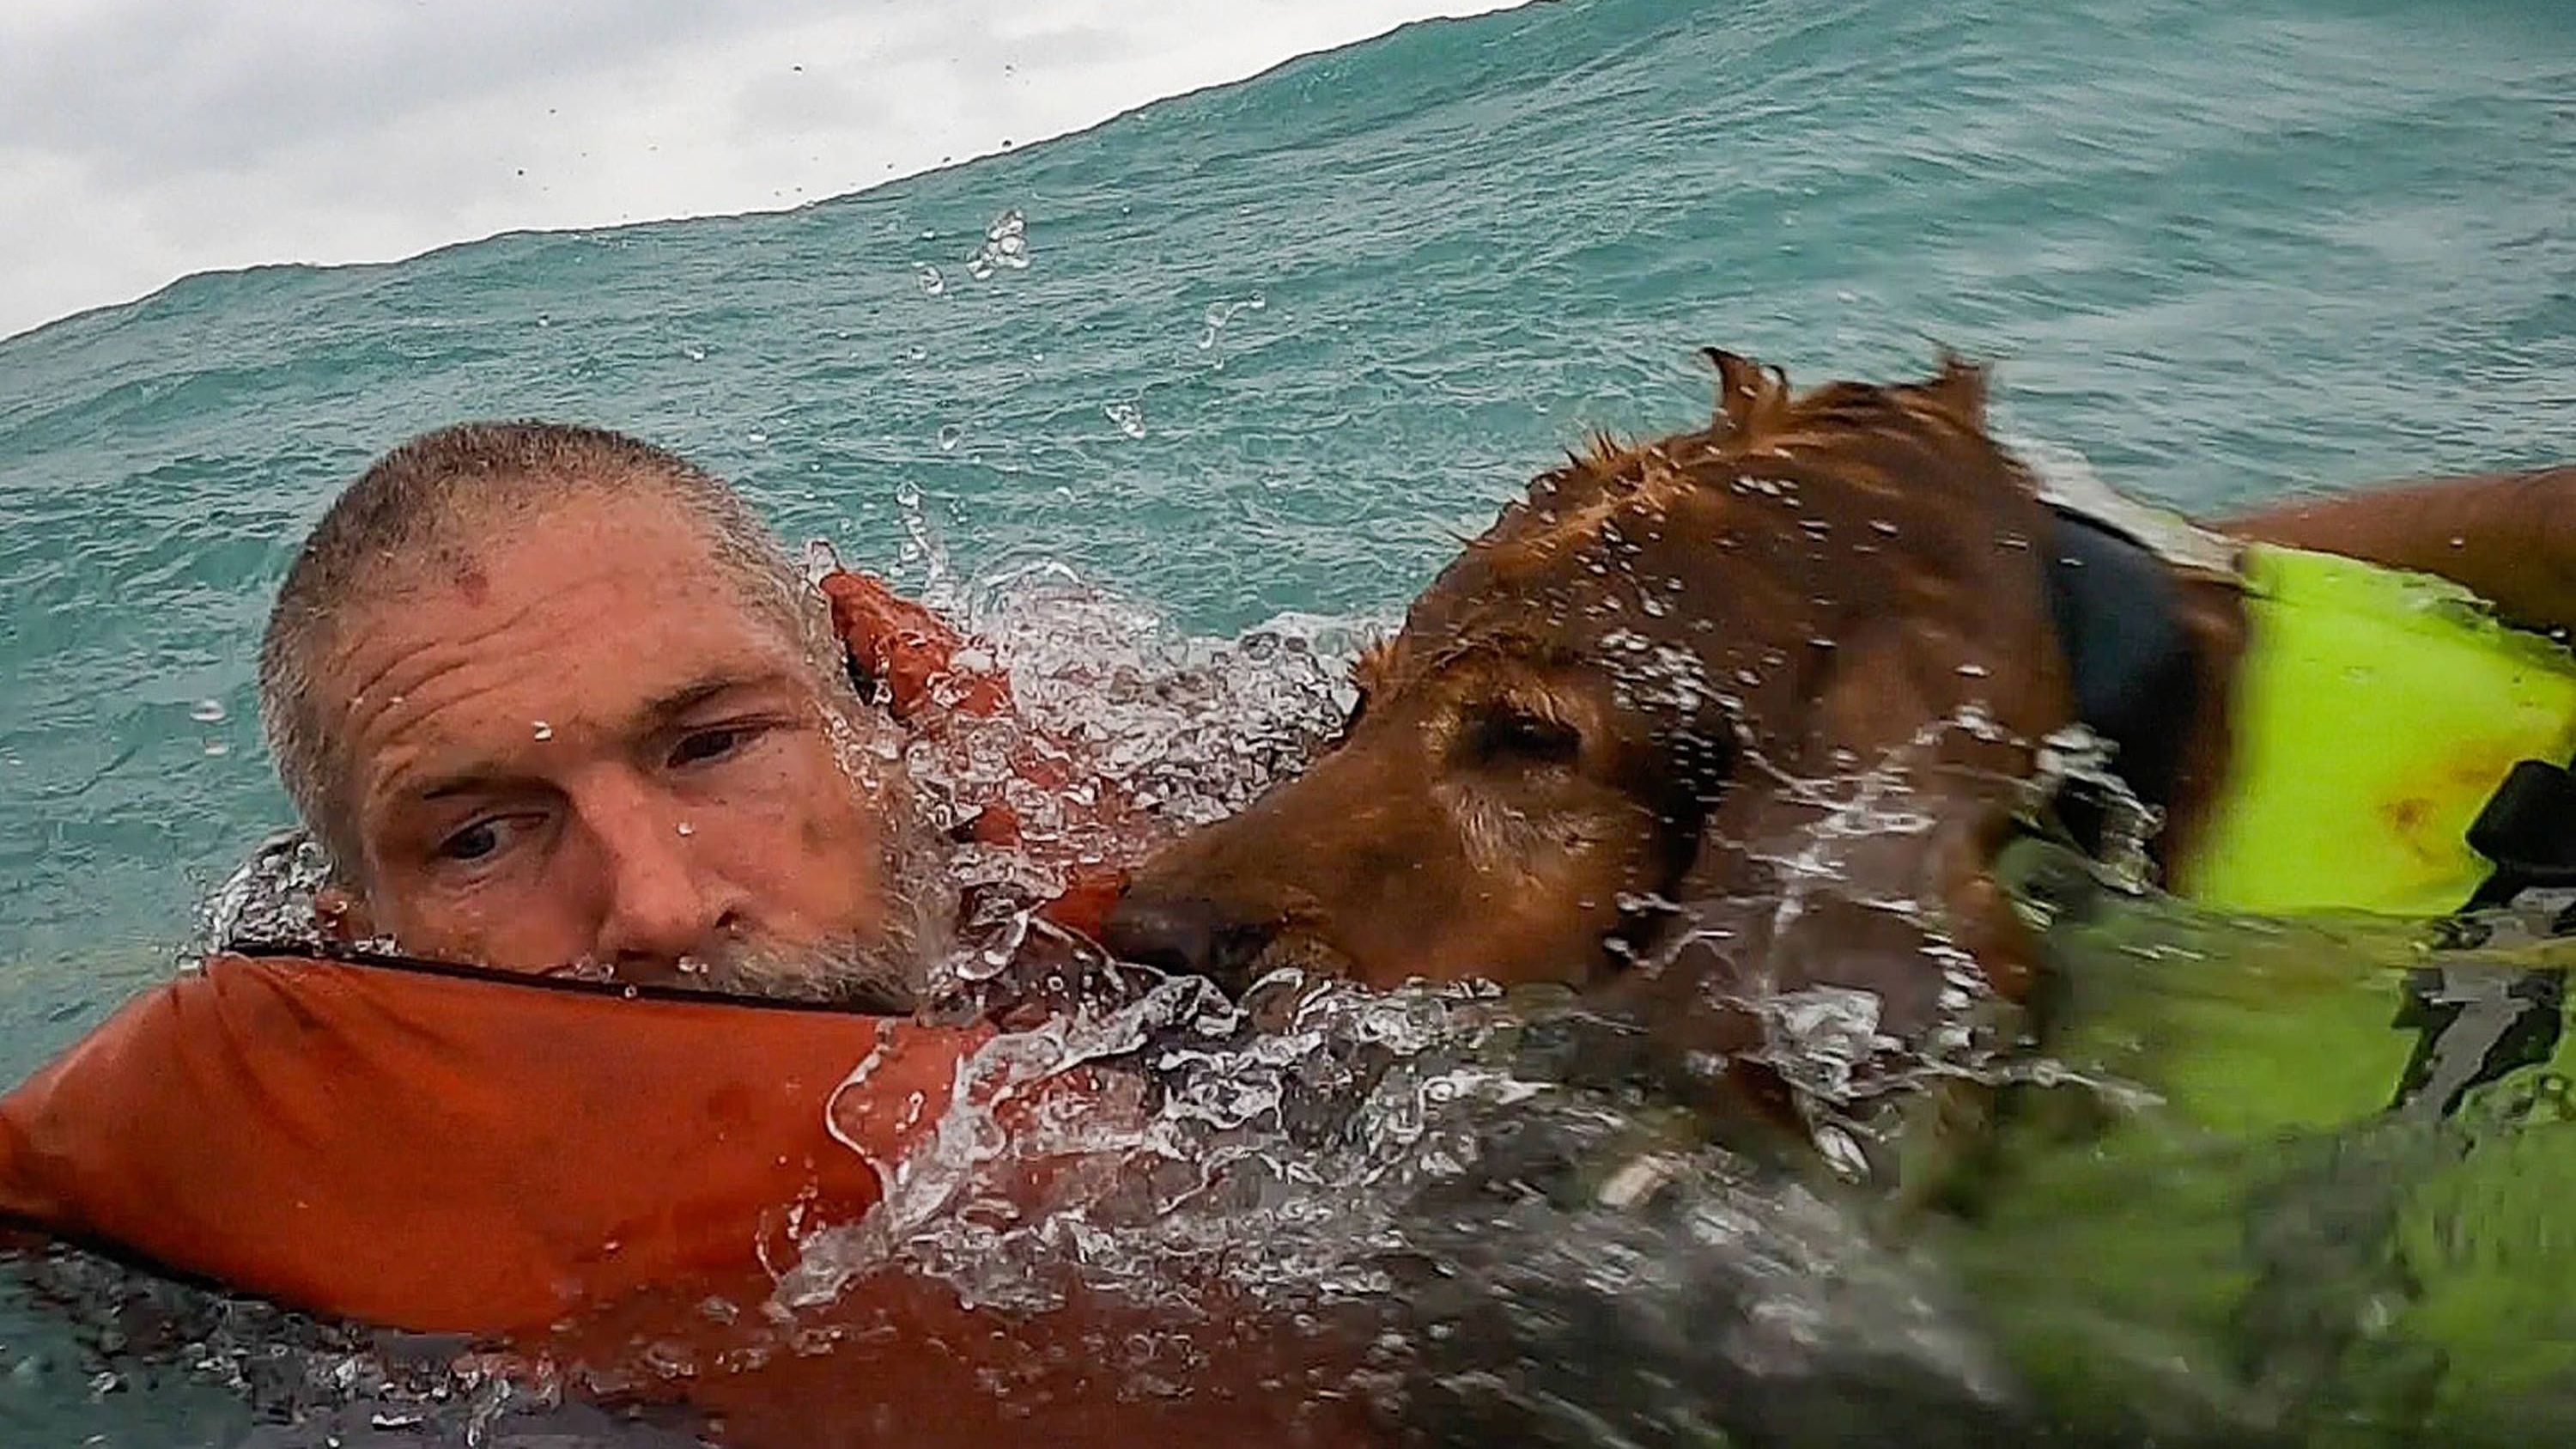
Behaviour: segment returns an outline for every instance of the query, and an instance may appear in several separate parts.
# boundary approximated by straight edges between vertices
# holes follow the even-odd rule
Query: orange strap
[[[968,641],[929,607],[899,596],[873,575],[835,570],[818,585],[830,602],[833,626],[857,669],[883,687],[890,712],[910,729],[935,736],[947,727],[946,715],[993,720],[1015,707],[1007,675],[994,663],[959,665]],[[1126,885],[1126,872],[1114,866],[1075,863],[1066,865],[1067,887],[1039,913],[1059,925],[1096,938],[1109,907]],[[997,801],[983,807],[968,828],[979,843],[1008,846],[1021,841],[1020,821],[1008,805]],[[1060,758],[1039,751],[1019,750],[1013,763],[1020,776],[1043,789],[1062,790],[1072,782]],[[1104,796],[1103,809],[1117,808]]]
[[[901,597],[872,575],[835,570],[818,585],[831,605],[833,626],[858,668],[885,688],[889,707],[899,721],[911,723],[936,704],[975,717],[993,717],[1008,711],[1012,702],[1007,676],[992,666],[960,670],[954,662],[965,641],[928,606]]]
[[[880,1196],[874,1170],[825,1126],[833,1092],[860,1062],[881,1051],[868,1083],[894,1100],[943,1101],[960,1057],[990,1035],[783,1005],[594,989],[579,984],[303,958],[223,956],[134,1000],[88,1038],[0,1100],[0,1213],[313,1311],[417,1329],[500,1334],[543,1326],[572,1310],[650,1288],[685,1293],[760,1281],[763,1246],[780,1247],[790,1229],[855,1219]],[[843,1113],[873,1155],[886,1161],[939,1114]]]

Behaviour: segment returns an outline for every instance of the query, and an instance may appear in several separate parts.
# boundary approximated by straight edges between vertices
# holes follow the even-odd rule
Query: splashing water
[[[1344,678],[1367,630],[1333,621],[1286,615],[1226,643],[1181,637],[1151,610],[1093,589],[1063,565],[1042,563],[977,579],[958,592],[964,623],[980,644],[957,661],[968,669],[998,662],[1008,669],[1018,709],[1002,718],[963,720],[943,739],[915,741],[905,755],[934,829],[953,833],[995,804],[1007,807],[1018,823],[1014,846],[961,845],[954,867],[966,888],[989,887],[993,903],[1043,901],[1063,890],[1072,867],[1131,863],[1178,832],[1240,810],[1269,782],[1301,765],[1336,732],[1350,697]],[[985,941],[1010,922],[988,917],[968,924]]]
[[[1004,209],[987,227],[983,241],[967,260],[966,265],[970,276],[979,281],[988,280],[1001,270],[1025,270],[1031,265],[1025,217],[1019,208]]]
[[[698,1440],[628,1421],[567,1398],[563,1384],[542,1364],[509,1364],[469,1352],[456,1339],[332,1324],[269,1305],[150,1277],[75,1249],[56,1248],[0,1266],[3,1379],[11,1392],[32,1391],[53,1380],[75,1379],[92,1403],[145,1394],[179,1401],[185,1422],[144,1438],[97,1436],[90,1444],[221,1444],[231,1449],[344,1449],[393,1443],[475,1449],[686,1449]],[[16,1321],[20,1303],[45,1310],[43,1320]]]
[[[1560,993],[1427,986],[1385,994],[1282,972],[1234,1003],[1213,984],[1092,960],[1088,990],[1033,1027],[1000,1035],[963,1066],[946,1101],[876,1101],[862,1062],[834,1101],[842,1141],[879,1140],[859,1118],[880,1111],[935,1124],[919,1147],[873,1163],[887,1196],[864,1222],[812,1236],[781,1274],[775,1304],[791,1314],[827,1313],[862,1284],[927,1276],[982,1310],[1037,1316],[1106,1296],[1186,1327],[1212,1295],[1296,1332],[1363,1343],[1383,1410],[1439,1431],[1605,1414],[1662,1432],[1714,1432],[1729,1401],[1812,1404],[1868,1384],[1891,1405],[1942,1404],[1957,1424],[1994,1423],[2010,1406],[2005,1377],[1929,1275],[1876,1243],[1839,1186],[1683,1124],[1629,1028],[1595,1017]],[[1019,846],[964,848],[960,875],[1006,902],[1046,898],[1074,862],[1131,860],[1176,829],[1230,815],[1331,737],[1350,702],[1345,669],[1368,631],[1328,621],[1284,618],[1224,644],[1176,637],[1149,612],[1090,588],[1061,565],[1040,565],[976,581],[962,591],[968,623],[1010,673],[1023,714],[914,748],[907,762],[940,823],[954,826],[997,797],[1021,813]],[[1861,1002],[1813,993],[1777,1003],[1782,1054],[1840,1065],[1800,1084],[1846,1090],[1882,1041]],[[1031,788],[1022,762],[1040,738],[1093,794]],[[1495,1362],[1566,1365],[1543,1393],[1493,1376]],[[1031,925],[1025,911],[977,923],[976,940],[1018,949]],[[1566,1313],[1615,1290],[1623,1310],[1575,1334]],[[967,991],[1000,969],[991,955],[970,955],[947,983]],[[1859,834],[1898,817],[1863,805],[1847,824]],[[1684,1331],[1700,1315],[1737,1326],[1711,1338]],[[1704,688],[1661,670],[1655,689]]]
[[[1222,370],[1226,361],[1220,346],[1228,328],[1238,314],[1249,311],[1256,312],[1266,309],[1267,301],[1265,294],[1255,292],[1246,297],[1212,303],[1206,308],[1202,318],[1202,330],[1196,344],[1200,351],[1214,354],[1211,366]]]
[[[302,830],[274,834],[199,904],[191,938],[182,946],[179,959],[182,969],[191,969],[207,955],[240,943],[275,943],[280,945],[318,947],[324,942],[314,906],[315,895],[330,879],[331,865],[325,848]]]
[[[930,1284],[1011,1336],[1106,1300],[1151,1327],[1152,1351],[1131,1350],[1125,1329],[1093,1345],[1111,1393],[1185,1400],[1252,1340],[1321,1365],[1302,1392],[1354,1397],[1410,1436],[1459,1444],[1988,1442],[2092,1423],[2111,1441],[2286,1438],[2347,1390],[2314,1350],[2405,1315],[2406,1289],[2300,1223],[2347,1201],[2391,1221],[2462,1147],[2364,1126],[2092,1170],[2196,1232],[2215,1192],[2225,1241],[2254,1251],[2259,1290],[2261,1398],[2209,1334],[2099,1275],[2152,1236],[2100,1242],[2124,1217],[2090,1206],[2041,1217],[1994,1196],[1995,1235],[1962,1218],[1924,1231],[1915,1205],[1930,1191],[1980,1198],[2008,1179],[2046,1204],[2055,1180],[2008,1156],[2011,1172],[1919,1160],[1924,1122],[2005,1093],[2165,1137],[2183,1096],[2117,1034],[2062,1034],[2042,1056],[2003,1026],[1972,967],[1927,931],[1926,952],[1948,981],[1934,1028],[1895,1039],[1870,993],[1825,986],[1753,996],[1767,1063],[1797,1100],[1806,1141],[1784,1144],[1774,1127],[1682,1109],[1699,1075],[1666,1059],[1638,1025],[1601,1016],[1561,990],[1424,985],[1386,993],[1280,972],[1231,1001],[1209,983],[1101,961],[1079,940],[1050,946],[1087,969],[1041,1020],[998,1034],[964,1064],[945,1100],[878,1101],[860,1061],[830,1108],[842,1142],[885,1141],[863,1119],[888,1111],[929,1124],[906,1154],[875,1161],[885,1201],[859,1223],[806,1232],[779,1258],[771,1300],[726,1310],[741,1356],[823,1353],[861,1376],[890,1340],[843,1320],[890,1283]],[[954,827],[997,798],[1021,813],[1020,843],[960,847],[959,874],[994,900],[943,973],[952,999],[1017,988],[1003,968],[1047,927],[1028,913],[1082,863],[1129,860],[1178,830],[1234,812],[1329,739],[1350,702],[1344,675],[1370,626],[1290,616],[1224,641],[1195,639],[1051,562],[949,584],[952,607],[1011,681],[1022,713],[914,743],[906,757],[934,823]],[[210,1319],[203,1350],[151,1360],[294,1427],[278,1444],[319,1445],[355,1414],[482,1442],[580,1410],[564,1393],[686,1379],[703,1366],[665,1343],[638,1344],[635,1366],[496,1365],[204,1296],[169,1309]],[[2266,994],[2329,975],[2347,997],[2400,976],[2413,944],[2211,921],[2135,892],[2153,817],[2132,801],[2112,868],[2055,857],[2021,885],[2080,1002],[2126,997],[2168,1014],[2230,1003],[2202,1032],[2286,1015]],[[1937,927],[1911,897],[1863,894],[1848,853],[1929,830],[1908,771],[1949,731],[1992,734],[1994,721],[1971,707],[1890,756],[1799,787],[1819,810],[1813,830],[1774,857],[1780,896],[1744,905],[1776,922],[1842,903]],[[310,896],[325,868],[311,842],[281,836],[208,899],[200,939],[314,939]],[[2039,743],[2038,796],[2070,781],[2117,794],[2103,744],[2074,730]],[[1716,691],[1698,672],[1648,650],[1616,651],[1623,687],[1641,701]],[[70,1259],[68,1296],[123,1302],[133,1291]],[[112,1313],[97,1372],[131,1374],[133,1329]],[[1097,794],[1032,788],[1026,762],[1036,748]],[[2487,939],[2519,951],[2546,931],[2504,922]],[[584,1422],[570,1442],[620,1444],[632,1430]],[[2408,1442],[2374,1409],[2359,1442]],[[2087,1368],[2070,1382],[2059,1343],[2081,1341]],[[925,529],[923,565],[944,581],[946,561]]]
[[[1574,1406],[1642,1428],[1713,1430],[1736,1395],[1793,1424],[1782,1404],[1873,1384],[1913,1405],[1940,1402],[1961,1422],[1995,1422],[2009,1403],[2002,1376],[1932,1278],[1873,1244],[1847,1206],[1777,1163],[1706,1140],[1652,1100],[1646,1081],[1602,1065],[1632,1057],[1622,1029],[1555,999],[1464,987],[1380,993],[1281,976],[1239,1008],[1201,981],[1153,978],[1130,1001],[996,1039],[966,1066],[930,1140],[898,1162],[880,1162],[888,1200],[862,1224],[817,1235],[779,1285],[781,1304],[811,1311],[886,1273],[935,1276],[970,1304],[1024,1314],[1057,1310],[1072,1295],[1110,1295],[1190,1325],[1211,1298],[1318,1335],[1367,1336],[1387,1411],[1452,1435],[1495,1421],[1531,1425]],[[1516,1371],[1542,1364],[1553,1382],[1534,1390]],[[1728,1326],[1700,1338],[1691,1322]]]
[[[877,1102],[859,1062],[832,1107],[843,1142],[875,1140],[845,1114],[893,1111],[933,1123],[920,1147],[878,1163],[885,1202],[859,1224],[812,1234],[784,1261],[769,1309],[743,1320],[754,1341],[812,1331],[860,1286],[896,1277],[938,1282],[968,1307],[1033,1322],[1081,1297],[1126,1303],[1206,1353],[1225,1336],[1204,1308],[1213,1294],[1331,1359],[1351,1344],[1361,1388],[1386,1412],[1451,1435],[1488,1423],[1601,1415],[1673,1432],[1720,1423],[1725,1398],[1780,1404],[1873,1382],[1904,1404],[1941,1403],[1961,1422],[1987,1422],[2007,1405],[2005,1379],[1931,1276],[1876,1244],[1840,1187],[1750,1147],[1713,1139],[1672,1109],[1629,1028],[1591,1015],[1561,992],[1430,986],[1383,994],[1283,972],[1235,1003],[1211,985],[1091,959],[1083,990],[1036,1025],[998,1035],[962,1067],[948,1101]],[[1331,738],[1350,702],[1346,666],[1373,629],[1341,621],[1286,616],[1226,642],[1189,638],[1055,564],[970,579],[956,590],[967,626],[1011,678],[1021,713],[913,744],[906,758],[934,824],[952,828],[998,798],[1020,813],[1018,845],[960,847],[958,873],[994,901],[943,973],[949,993],[971,995],[1042,926],[1027,913],[1081,863],[1130,860],[1178,830],[1235,812]],[[309,900],[324,864],[310,842],[284,837],[264,850],[209,903],[204,939],[315,939]],[[1839,1028],[1822,1002],[1783,1006],[1782,1031],[1820,1056]],[[1032,787],[1025,761],[1040,746],[1100,795]],[[383,1378],[326,1357],[305,1364],[329,1383]],[[1540,1380],[1496,1378],[1503,1364],[1559,1366]],[[1725,1334],[1684,1334],[1693,1319],[1733,1325]]]
[[[779,1279],[780,1307],[820,1312],[863,1282],[930,1277],[991,1312],[1040,1316],[1103,1294],[1189,1326],[1212,1297],[1324,1341],[1360,1341],[1374,1403],[1435,1441],[1840,1443],[1904,1432],[1912,1441],[1973,1443],[2058,1426],[2130,1440],[2300,1441],[2304,1425],[2345,1412],[2360,1442],[2413,1442],[2414,1409],[2341,1410],[2350,1380],[2305,1363],[2338,1333],[2383,1331],[2411,1310],[2350,1250],[2323,1251],[2321,1274],[2248,1300],[2267,1320],[2259,1394],[2212,1343],[2133,1297],[2085,1329],[2111,1401],[2066,1378],[2060,1316],[2093,1291],[2080,1271],[2034,1285],[2024,1255],[2045,1240],[2059,1265],[2118,1259],[2084,1228],[2097,1209],[2062,1209],[2059,1229],[1980,1236],[1972,1218],[1921,1231],[1926,1197],[2030,1187],[2033,1177],[1960,1178],[1963,1150],[1926,1123],[2026,1096],[2161,1140],[2190,1121],[2171,1081],[2071,1009],[2041,1056],[1923,903],[1862,878],[1847,852],[1930,831],[1914,772],[1947,732],[2000,739],[1994,717],[1973,705],[1842,778],[1798,782],[1822,811],[1800,844],[1776,857],[1781,896],[1743,906],[1787,921],[1830,900],[1913,922],[1945,987],[1931,1027],[1893,1038],[1871,993],[1823,985],[1751,997],[1766,1038],[1754,1055],[1796,1096],[1809,1141],[1797,1149],[1675,1109],[1675,1076],[1638,1031],[1555,993],[1454,986],[1380,993],[1280,972],[1234,1003],[1203,982],[1099,964],[1100,990],[978,1052],[947,1101],[903,1104],[937,1122],[920,1147],[878,1168],[887,1204],[862,1224],[813,1236]],[[1059,569],[986,581],[972,613],[1050,729],[1109,723],[1085,741],[1087,769],[1156,800],[1164,826],[1227,813],[1305,755],[1339,711],[1324,647],[1186,645]],[[2261,995],[2273,927],[2210,920],[2138,891],[2155,818],[2118,784],[2102,741],[2073,729],[2039,742],[2033,805],[2072,783],[2104,797],[2110,862],[2040,853],[2095,884],[2084,910],[2025,895],[2079,1001],[2137,992],[2124,1011],[2177,1012],[2212,990],[2244,1003],[2228,1027],[2245,1034],[2300,1014]],[[2297,1218],[2354,1192],[2394,1224],[2443,1162],[2520,1138],[2523,1119],[2390,1142],[2364,1092],[2338,1124],[2303,1124],[2292,1161],[2345,1161],[2336,1172],[2281,1178],[2277,1138],[2240,1137],[2176,1170],[2223,1189],[2231,1232],[2263,1265],[2309,1241]],[[2298,938],[2322,961],[2295,978],[2369,1003],[2376,1033],[2413,938],[2315,932]],[[1640,655],[1632,690],[1691,690],[1706,683]],[[2136,1167],[2118,1190],[2142,1206],[2163,1200],[2157,1169]],[[2546,1422],[2547,1406],[2516,1399],[2504,1422]],[[2555,1310],[2518,1303],[2509,1317],[2526,1329]],[[2381,1329],[2343,1330],[2315,1304]],[[839,1109],[865,1100],[862,1066]]]

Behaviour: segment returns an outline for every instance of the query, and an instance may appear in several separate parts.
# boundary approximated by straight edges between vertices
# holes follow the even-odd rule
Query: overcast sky
[[[1253,74],[1289,57],[1378,34],[1410,19],[1507,9],[1509,0],[451,0],[0,0],[0,337],[85,308],[133,299],[187,273],[267,262],[384,260],[511,229],[576,227],[785,207],[1081,128],[1146,101]]]

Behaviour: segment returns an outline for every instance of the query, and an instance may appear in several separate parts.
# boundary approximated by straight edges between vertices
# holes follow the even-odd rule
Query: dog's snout
[[[1210,900],[1197,897],[1166,897],[1132,892],[1114,906],[1105,924],[1104,944],[1120,958],[1167,971],[1207,976],[1231,986],[1277,932],[1276,924],[1242,921]]]

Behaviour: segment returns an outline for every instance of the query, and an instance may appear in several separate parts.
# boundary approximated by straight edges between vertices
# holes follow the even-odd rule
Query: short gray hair
[[[341,623],[399,583],[445,567],[463,567],[487,530],[516,520],[538,528],[548,507],[576,498],[652,498],[668,503],[700,531],[720,572],[731,578],[747,608],[773,624],[816,666],[827,690],[849,686],[823,603],[771,532],[725,482],[673,453],[605,429],[536,421],[462,423],[414,437],[377,460],[333,503],[303,545],[282,584],[260,645],[259,690],[264,730],[283,785],[303,820],[345,870],[357,864],[345,794],[347,769],[334,740],[335,702],[318,697],[314,669]]]

